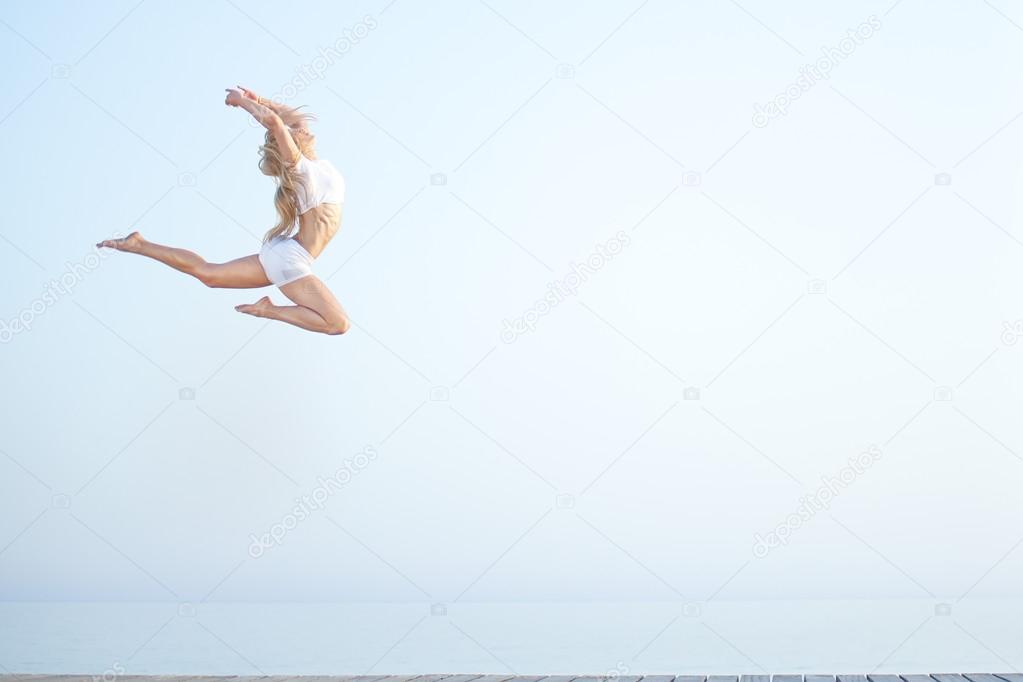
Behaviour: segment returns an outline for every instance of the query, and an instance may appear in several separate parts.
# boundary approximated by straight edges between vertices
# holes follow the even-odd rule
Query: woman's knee
[[[206,263],[197,268],[192,274],[204,285],[211,288],[219,288],[224,286],[224,278],[218,265]]]
[[[330,335],[341,335],[350,330],[351,324],[347,317],[343,315],[338,316],[333,316],[327,319],[327,326],[326,333]]]

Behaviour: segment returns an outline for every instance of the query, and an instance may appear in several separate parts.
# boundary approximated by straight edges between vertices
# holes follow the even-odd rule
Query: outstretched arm
[[[252,100],[270,109],[277,114],[282,117],[296,113],[296,109],[280,103],[274,102],[273,100],[264,98],[253,91],[239,85],[237,87],[241,92],[245,98]],[[303,128],[307,127],[305,117],[293,116],[292,118],[298,119],[297,125]]]
[[[250,113],[256,121],[269,131],[274,137],[285,161],[289,163],[296,163],[300,156],[300,151],[286,126],[278,113],[269,107],[245,96],[239,89],[228,89],[225,104],[229,106],[241,107]]]

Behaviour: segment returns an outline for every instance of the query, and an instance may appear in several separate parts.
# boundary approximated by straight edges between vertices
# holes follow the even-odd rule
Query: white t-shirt
[[[343,204],[345,196],[345,182],[343,177],[330,161],[323,159],[309,159],[300,154],[296,167],[297,172],[304,182],[297,187],[297,199],[298,211],[300,215],[317,206],[324,203]]]

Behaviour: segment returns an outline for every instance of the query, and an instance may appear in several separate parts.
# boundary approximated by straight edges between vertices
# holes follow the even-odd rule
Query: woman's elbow
[[[277,134],[285,129],[286,127],[280,116],[271,110],[265,108],[265,111],[260,113],[257,119],[262,126],[272,133]]]

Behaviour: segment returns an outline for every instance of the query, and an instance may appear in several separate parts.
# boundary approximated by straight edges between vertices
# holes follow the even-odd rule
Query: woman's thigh
[[[224,263],[216,264],[208,264],[203,268],[211,286],[226,288],[259,288],[271,285],[257,255],[251,255]]]
[[[293,302],[297,304],[311,309],[319,314],[329,323],[348,318],[340,303],[327,286],[316,275],[310,275],[280,287],[281,292]]]

